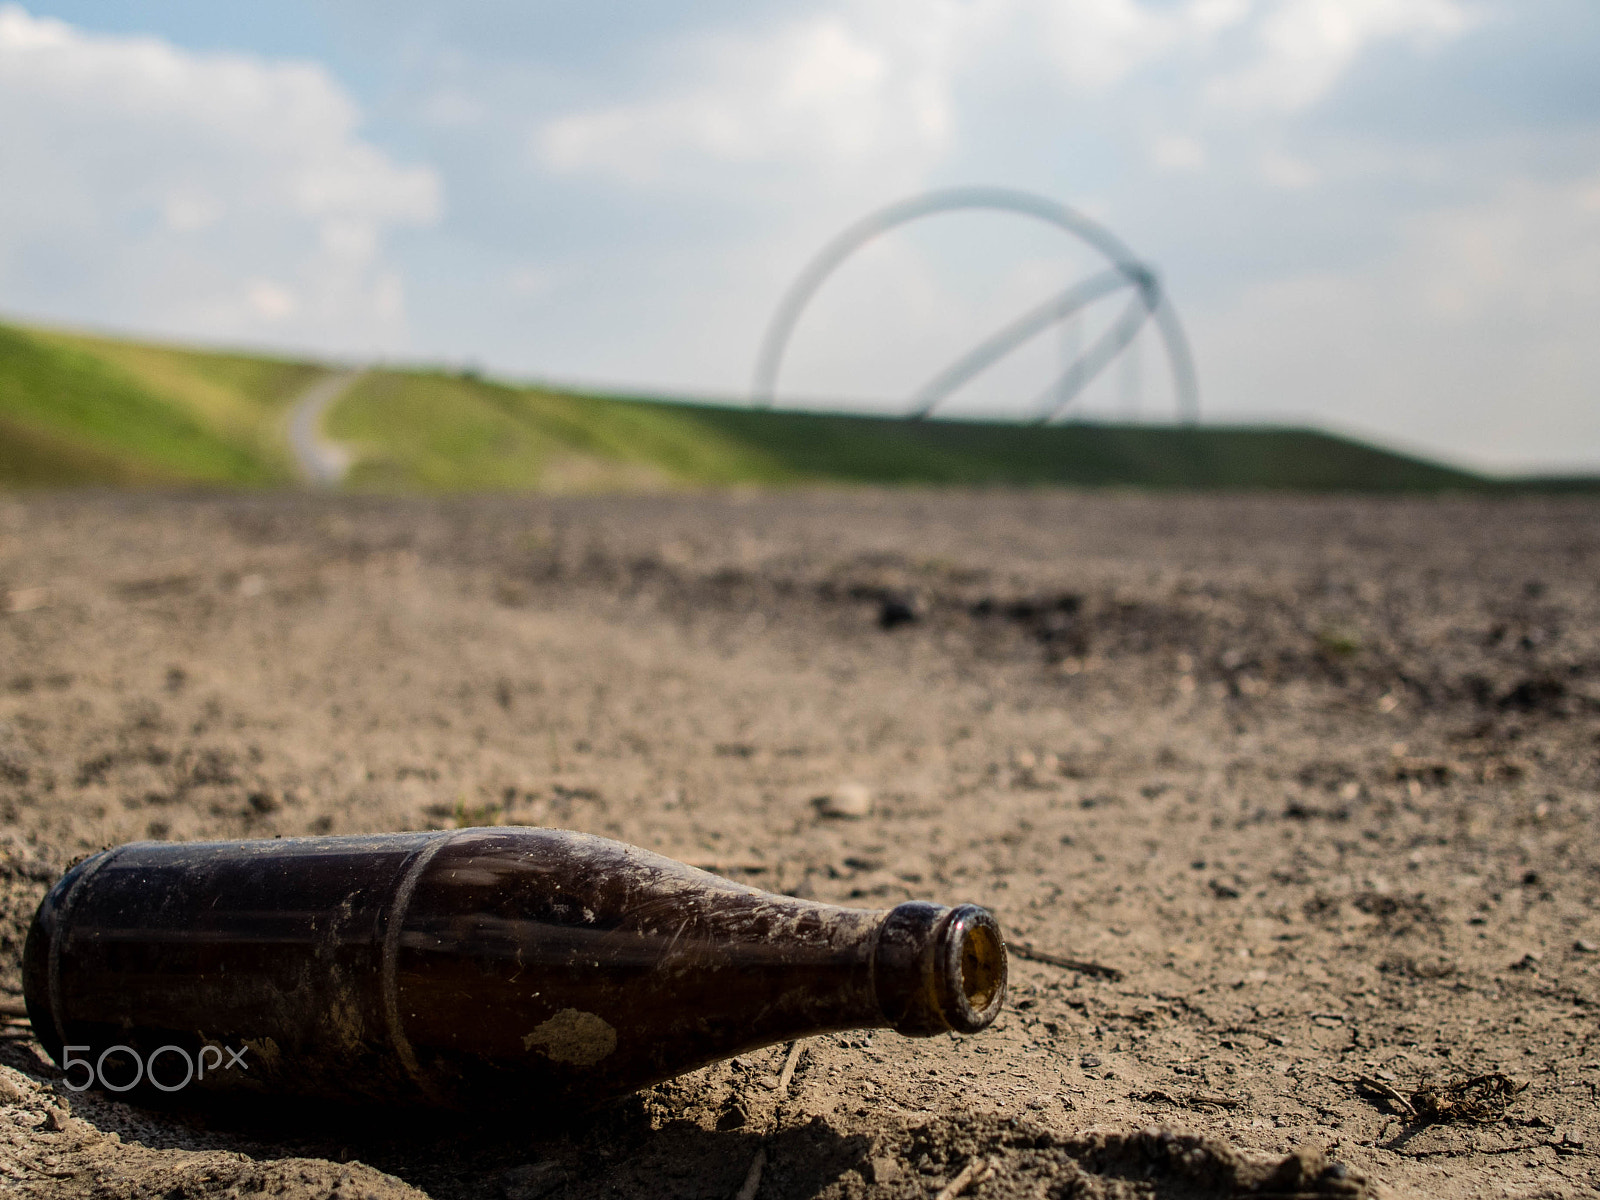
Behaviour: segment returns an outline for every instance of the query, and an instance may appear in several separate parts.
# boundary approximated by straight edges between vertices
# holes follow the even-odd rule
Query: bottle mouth
[[[975,904],[949,909],[922,902],[908,902],[889,911],[881,928],[875,955],[875,990],[885,1022],[903,1034],[921,1037],[943,1032],[975,1033],[990,1025],[1002,1008],[1007,974],[1006,952],[999,926],[991,913]]]
[[[967,1033],[979,1032],[992,1022],[1002,1006],[1007,976],[1007,959],[1002,936],[997,921],[987,910],[975,905],[964,905],[952,910],[940,941],[943,961],[942,984],[944,1014],[952,1030]]]

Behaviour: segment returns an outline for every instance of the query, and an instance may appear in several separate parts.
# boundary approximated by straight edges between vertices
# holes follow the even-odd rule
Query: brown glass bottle
[[[25,999],[36,1034],[75,1088],[91,1082],[117,1090],[225,1089],[348,1100],[473,1106],[601,1100],[758,1046],[829,1030],[886,1026],[911,1035],[982,1030],[1002,1003],[1007,963],[999,929],[986,909],[911,902],[883,911],[850,909],[760,892],[623,843],[568,831],[502,827],[431,833],[185,844],[135,843],[94,855],[69,871],[43,900],[30,931],[24,958]]]

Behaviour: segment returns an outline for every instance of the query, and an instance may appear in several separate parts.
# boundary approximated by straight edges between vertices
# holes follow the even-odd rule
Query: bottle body
[[[828,1030],[886,1025],[911,1034],[983,1028],[998,1011],[1004,986],[1004,951],[991,916],[971,906],[953,910],[913,902],[885,912],[850,909],[762,893],[620,842],[558,830],[495,828],[429,833],[194,844],[134,843],[85,860],[64,877],[39,908],[25,951],[24,984],[33,1027],[56,1062],[79,1061],[69,1087],[92,1077],[104,1086],[170,1090],[192,1062],[201,1070],[182,1087],[234,1089],[355,1101],[412,1102],[460,1107],[601,1100],[759,1045]]]

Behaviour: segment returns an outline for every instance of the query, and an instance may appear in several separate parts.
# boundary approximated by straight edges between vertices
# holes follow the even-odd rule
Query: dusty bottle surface
[[[69,870],[40,905],[25,948],[24,979],[29,1016],[38,1037],[75,1089],[91,1084],[134,1094],[202,1088],[460,1107],[602,1100],[749,1049],[827,1030],[886,1026],[910,1035],[983,1030],[1002,1006],[1007,964],[999,929],[986,909],[910,902],[885,911],[857,910],[764,893],[620,842],[566,831],[501,827],[447,832],[185,844],[137,843],[102,852]]]

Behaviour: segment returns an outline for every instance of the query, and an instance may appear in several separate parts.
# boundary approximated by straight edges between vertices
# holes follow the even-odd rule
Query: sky
[[[1023,190],[1069,206],[1108,228],[1156,271],[1194,350],[1204,420],[1313,424],[1491,471],[1600,470],[1600,5],[1584,0],[760,0],[644,5],[598,0],[341,0],[82,2],[0,4],[0,315],[7,319],[335,358],[468,365],[495,375],[620,391],[742,400],[765,328],[784,290],[824,243],[867,212],[931,189],[975,184]],[[1010,213],[932,215],[867,244],[827,280],[797,324],[778,378],[779,404],[895,411],[954,358],[1024,311],[1106,266],[1092,248],[1050,225]],[[1120,311],[1125,295],[1044,333],[949,399],[948,413],[1021,417]],[[1067,411],[1086,418],[1170,421],[1176,411],[1164,346],[1151,328]]]

